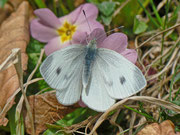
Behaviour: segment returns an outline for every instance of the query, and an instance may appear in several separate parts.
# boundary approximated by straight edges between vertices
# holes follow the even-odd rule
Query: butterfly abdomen
[[[95,59],[96,53],[96,49],[94,48],[87,48],[87,51],[85,56],[85,60],[83,74],[83,85],[86,87],[89,81],[90,76],[93,62]]]

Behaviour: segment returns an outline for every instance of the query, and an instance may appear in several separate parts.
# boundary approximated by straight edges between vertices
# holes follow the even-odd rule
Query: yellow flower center
[[[57,30],[59,35],[60,35],[61,41],[63,43],[67,41],[73,40],[72,39],[72,37],[76,30],[76,25],[73,25],[69,23],[66,21],[65,21],[63,25]]]

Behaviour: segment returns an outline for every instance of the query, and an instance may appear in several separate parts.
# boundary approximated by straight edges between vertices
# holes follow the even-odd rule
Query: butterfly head
[[[87,46],[90,48],[95,49],[97,48],[97,42],[95,37],[92,41],[91,39]]]

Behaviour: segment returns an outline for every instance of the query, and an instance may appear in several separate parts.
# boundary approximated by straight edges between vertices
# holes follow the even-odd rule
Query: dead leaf
[[[12,49],[15,48],[20,48],[22,53],[22,64],[23,70],[27,70],[27,62],[28,58],[26,52],[25,54],[27,43],[28,45],[29,39],[29,15],[28,10],[29,6],[28,2],[23,2],[19,7],[16,12],[12,13],[9,18],[6,19],[2,24],[0,30],[0,65],[10,54]],[[5,112],[1,113],[8,99],[14,92],[19,86],[18,78],[14,66],[12,66],[7,69],[1,72],[0,73],[0,120],[0,124],[3,124],[4,118],[6,114],[6,112],[10,109],[14,102],[13,99],[11,102]]]
[[[29,102],[31,107],[33,111],[33,116],[35,124],[36,135],[37,135],[46,129],[47,129],[46,125],[44,124],[48,123],[51,124],[57,121],[58,120],[62,119],[64,116],[73,111],[80,105],[76,104],[72,106],[64,106],[59,103],[58,102],[56,98],[55,93],[51,91],[52,92],[47,92],[43,94],[39,95],[33,95],[29,97]],[[31,127],[29,118],[26,112],[25,116],[25,120],[26,132],[30,134],[31,132]]]
[[[8,1],[4,6],[3,8],[0,8],[0,24],[14,11],[16,11],[20,4],[24,1],[26,0],[8,0]]]
[[[3,8],[0,8],[0,24],[8,17],[13,10],[12,6],[8,4],[5,4]]]
[[[23,1],[27,1],[25,0],[9,0],[8,3],[13,6],[14,9],[16,10]]]
[[[77,7],[84,3],[86,1],[84,0],[75,0],[74,2],[74,6]]]
[[[136,134],[138,135],[180,135],[180,132],[175,133],[175,127],[173,123],[169,120],[165,120],[167,121],[163,121],[161,124],[155,123],[153,123],[144,127],[141,131]]]

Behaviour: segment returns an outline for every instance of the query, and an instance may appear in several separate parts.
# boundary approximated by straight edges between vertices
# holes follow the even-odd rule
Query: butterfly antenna
[[[87,22],[90,32],[92,32],[91,29],[90,25],[87,18],[85,11],[83,9],[83,13]]]
[[[124,27],[125,26],[122,26],[115,28],[109,31],[102,35],[98,37],[97,36],[97,40],[106,34],[110,33],[116,30],[116,29],[120,29]]]
[[[83,9],[83,13],[85,17],[87,23],[91,34],[92,31],[89,23],[89,22],[86,15],[85,11]],[[86,35],[86,41],[88,45],[88,36],[90,35]]]

